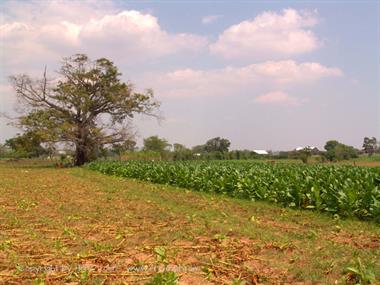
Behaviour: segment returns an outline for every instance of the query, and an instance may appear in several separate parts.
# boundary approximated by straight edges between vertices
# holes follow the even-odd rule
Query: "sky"
[[[152,118],[137,116],[133,122],[137,131],[139,145],[144,137],[155,135],[165,138],[171,143],[182,143],[189,147],[205,143],[208,139],[219,136],[230,140],[232,149],[290,150],[300,146],[316,146],[322,149],[326,141],[332,139],[360,148],[365,136],[374,136],[380,139],[380,1],[0,1],[0,112],[12,115],[17,101],[8,79],[10,75],[25,73],[40,78],[46,65],[49,76],[54,77],[63,57],[83,52],[93,59],[104,57],[112,60],[122,73],[122,79],[133,83],[137,92],[151,87],[161,105],[160,111],[164,119],[159,122]],[[19,131],[8,125],[6,120],[0,118],[0,142],[15,135]]]

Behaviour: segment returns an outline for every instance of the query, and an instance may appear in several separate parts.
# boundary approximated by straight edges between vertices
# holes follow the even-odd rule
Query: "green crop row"
[[[253,200],[263,200],[280,204],[284,206],[303,209],[310,209],[335,214],[346,217],[353,217],[380,222],[380,169],[348,166],[342,166],[320,165],[310,166],[291,164],[276,164],[226,161],[219,162],[215,161],[203,162],[161,162],[139,161],[97,161],[86,165],[90,169],[99,171],[105,174],[138,179],[155,183],[172,185],[193,190],[214,193],[218,193],[234,197]]]

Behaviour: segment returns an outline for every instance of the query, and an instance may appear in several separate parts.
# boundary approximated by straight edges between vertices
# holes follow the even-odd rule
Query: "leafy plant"
[[[175,285],[179,284],[179,282],[178,277],[176,273],[172,271],[164,271],[166,272],[161,272],[156,274],[146,285]]]
[[[76,239],[76,235],[73,229],[70,228],[65,226],[63,230],[63,234],[70,237],[70,238],[74,240]]]
[[[231,284],[232,285],[244,285],[247,283],[239,278],[236,279],[235,278]]]
[[[155,249],[154,247],[154,252],[157,256],[157,261],[166,265],[170,262],[168,262],[167,252],[165,248],[163,247],[156,247]]]
[[[371,284],[376,282],[376,278],[374,273],[371,269],[367,267],[362,263],[360,258],[357,258],[354,266],[345,268],[347,272],[350,276],[350,279],[358,284],[363,284],[363,285],[367,284]]]
[[[5,240],[5,241],[0,243],[0,251],[5,250],[6,250],[12,247],[12,241],[10,240]]]
[[[38,278],[37,278],[33,280],[33,285],[45,285],[46,284],[42,279]]]
[[[380,168],[369,168],[349,166],[315,165],[311,166],[296,164],[290,165],[255,163],[247,161],[177,161],[173,162],[159,161],[97,161],[86,165],[90,169],[99,171],[105,174],[138,179],[160,184],[166,184],[198,191],[216,193],[251,200],[263,200],[279,204],[288,207],[325,212],[342,217],[355,217],[365,220],[380,222],[380,187],[378,182],[380,178]]]

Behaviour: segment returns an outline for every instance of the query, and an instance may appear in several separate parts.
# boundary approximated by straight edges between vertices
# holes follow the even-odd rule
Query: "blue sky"
[[[123,74],[123,78],[135,83],[137,91],[151,86],[162,104],[161,111],[165,119],[162,123],[146,118],[137,118],[134,122],[139,135],[138,140],[151,135],[163,136],[172,143],[182,143],[188,146],[204,143],[209,137],[222,136],[231,140],[233,148],[264,149],[292,149],[298,146],[311,145],[322,147],[327,140],[335,139],[360,148],[364,136],[380,136],[379,47],[380,6],[378,1],[261,1],[155,1],[93,1],[89,2],[63,1],[6,1],[1,3],[0,37],[1,59],[0,86],[0,111],[11,114],[15,104],[15,96],[7,81],[7,76],[24,72],[38,77],[46,64],[53,76],[61,58],[82,51],[94,58],[107,57],[113,60]],[[0,124],[0,142],[13,135],[17,131],[2,120]]]

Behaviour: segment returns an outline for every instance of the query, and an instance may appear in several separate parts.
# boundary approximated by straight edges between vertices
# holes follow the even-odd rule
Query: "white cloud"
[[[93,57],[103,56],[115,59],[119,62],[138,62],[180,52],[197,52],[206,48],[208,42],[206,38],[198,35],[183,33],[169,33],[160,26],[156,17],[150,14],[132,10],[119,11],[108,1],[98,3],[93,1],[88,2],[72,1],[67,2],[57,1],[33,1],[20,8],[19,2],[8,2],[0,6],[7,14],[0,23],[0,38],[1,62],[8,73],[21,72],[16,68],[22,68],[22,72],[48,64],[57,63],[63,56],[67,56],[80,52],[86,53]]]
[[[318,21],[315,12],[298,11],[293,9],[284,9],[281,14],[273,12],[265,12],[257,16],[252,20],[244,21],[228,28],[221,34],[216,42],[210,46],[211,53],[220,55],[226,58],[243,58],[248,59],[289,57],[295,55],[310,52],[316,49],[320,44],[317,38],[312,31],[308,29],[316,25]]]
[[[216,14],[218,15],[208,15],[203,17],[202,19],[202,23],[205,24],[210,24],[217,21],[218,20],[224,16],[220,14]]]
[[[89,46],[94,45],[102,49],[108,48],[132,57],[137,55],[144,58],[151,56],[160,56],[186,50],[191,51],[198,51],[207,46],[207,40],[200,36],[182,33],[172,35],[161,29],[159,25],[156,17],[148,14],[143,14],[137,11],[124,11],[117,14],[111,15],[107,15],[100,19],[92,20],[79,28],[79,37],[84,46]]]
[[[342,71],[338,68],[334,67],[328,67],[324,66],[319,63],[315,62],[298,63],[292,60],[286,60],[282,61],[268,61],[262,64],[254,64],[247,67],[246,70],[249,72],[253,72],[259,75],[274,79],[275,82],[283,84],[290,83],[301,82],[299,83],[314,81],[324,77],[338,77],[343,75]]]
[[[333,67],[327,67],[319,63],[313,62],[300,63],[290,60],[284,61],[269,61],[250,65],[242,67],[226,67],[221,69],[207,70],[181,69],[158,76],[154,75],[148,76],[138,82],[143,86],[148,85],[154,88],[160,96],[167,97],[180,97],[211,96],[243,94],[257,94],[258,91],[266,90],[268,86],[279,88],[281,90],[297,87],[301,85],[314,83],[322,78],[333,77],[339,77],[343,75],[340,69]]]
[[[264,104],[281,104],[292,105],[296,105],[300,102],[297,98],[293,97],[286,93],[282,91],[274,91],[272,92],[266,93],[259,96],[254,99],[254,102]]]

